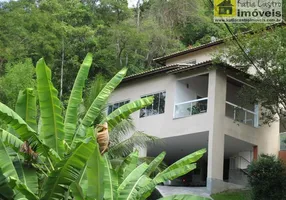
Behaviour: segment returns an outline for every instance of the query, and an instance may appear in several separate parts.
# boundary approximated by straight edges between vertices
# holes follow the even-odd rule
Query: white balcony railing
[[[241,107],[230,102],[226,101],[226,116],[233,118],[236,121],[246,124],[256,127],[258,127],[259,122],[258,113],[258,109],[255,109],[255,111],[252,111]]]
[[[198,99],[189,101],[176,104],[175,103],[174,110],[174,118],[181,118],[186,117],[197,114],[202,113],[206,113],[207,111],[207,102],[208,98],[200,98],[202,99]]]

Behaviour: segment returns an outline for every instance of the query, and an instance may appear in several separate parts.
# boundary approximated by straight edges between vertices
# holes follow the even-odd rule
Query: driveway
[[[193,195],[204,197],[206,197],[210,198],[210,194],[208,192],[206,187],[185,187],[167,186],[156,186],[157,189],[161,194],[164,197],[172,195],[188,194]]]

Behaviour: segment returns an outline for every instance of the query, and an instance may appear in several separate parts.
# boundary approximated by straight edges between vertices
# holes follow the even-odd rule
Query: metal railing
[[[258,109],[255,109],[255,111],[252,111],[239,106],[227,101],[226,102],[226,116],[233,118],[236,121],[246,124],[256,127],[258,127],[259,122],[258,113]]]
[[[230,169],[233,170],[239,169],[243,169],[247,168],[247,167],[252,161],[245,158],[246,157],[240,156],[232,156],[234,157],[230,157]]]
[[[180,118],[187,117],[193,115],[202,113],[206,113],[207,111],[207,104],[208,98],[200,98],[202,99],[198,99],[185,102],[175,104],[174,109],[174,118]]]

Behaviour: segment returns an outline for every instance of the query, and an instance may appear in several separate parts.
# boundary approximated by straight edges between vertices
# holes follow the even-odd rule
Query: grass
[[[244,191],[231,191],[223,193],[215,194],[211,196],[214,200],[251,200],[251,196],[250,191],[242,190]]]

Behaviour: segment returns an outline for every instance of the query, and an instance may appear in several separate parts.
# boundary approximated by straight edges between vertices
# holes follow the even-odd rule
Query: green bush
[[[286,200],[286,172],[284,164],[281,160],[275,158],[275,156],[261,155],[258,160],[251,163],[248,168],[249,172],[249,183],[251,187],[253,195],[253,200]]]

